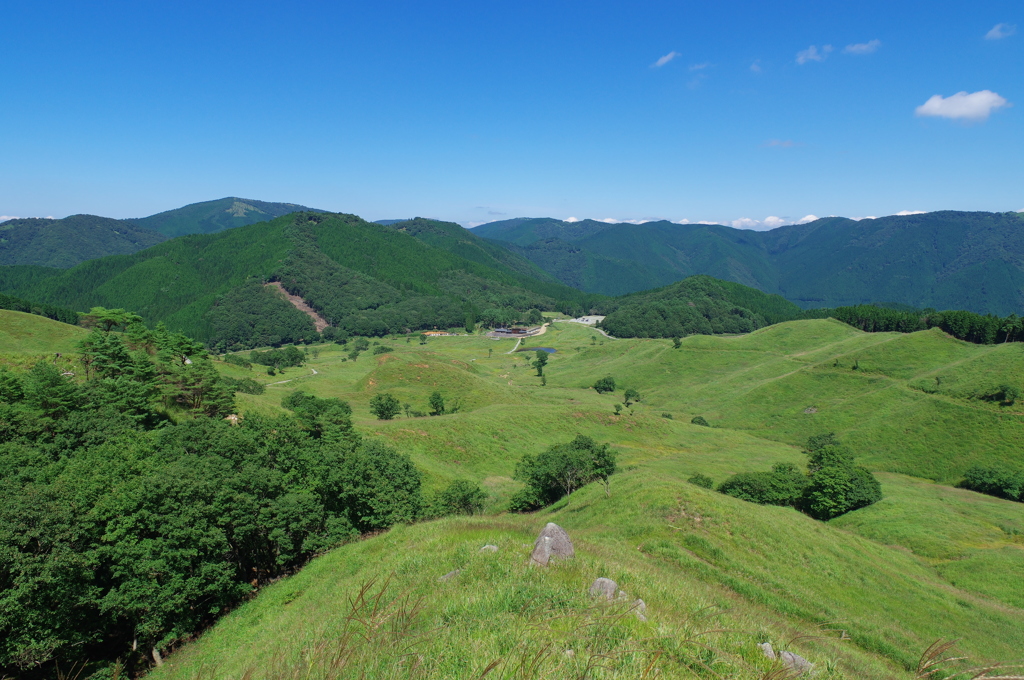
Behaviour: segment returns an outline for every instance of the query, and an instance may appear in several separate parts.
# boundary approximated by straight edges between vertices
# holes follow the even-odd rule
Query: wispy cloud
[[[861,55],[873,53],[881,46],[881,41],[876,38],[865,43],[860,43],[847,45],[843,50],[843,54]]]
[[[702,62],[704,63],[694,64],[689,67],[689,71],[693,72],[696,71],[700,71],[705,69],[711,66],[710,62]]]
[[[760,65],[760,60],[756,60],[752,62],[749,68],[752,73],[758,74],[762,72],[762,68]]]
[[[10,216],[0,215],[0,222],[9,220],[14,219],[20,219],[20,217],[16,216]]]
[[[965,90],[945,98],[940,95],[934,95],[923,104],[915,109],[916,116],[982,121],[986,120],[992,112],[997,109],[1012,106],[1006,99],[994,92],[987,90],[983,90],[969,94]]]
[[[769,216],[762,220],[757,220],[746,217],[731,221],[730,225],[737,229],[769,230],[784,226],[796,224],[805,224],[819,219],[816,215],[808,214],[801,218],[795,219],[789,217]]]
[[[924,214],[928,211],[918,210],[902,210],[894,214],[897,216],[904,216],[920,214]]]
[[[820,49],[816,46],[812,45],[808,48],[797,53],[796,60],[797,64],[802,65],[810,61],[822,62],[829,53],[833,51],[833,47],[829,44],[825,44]]]
[[[769,139],[761,145],[764,147],[777,148],[790,148],[801,145],[791,140]]]
[[[1016,32],[1016,25],[1004,23],[1000,23],[996,25],[985,34],[985,39],[990,40],[999,40],[1014,35]]]
[[[659,68],[664,66],[673,60],[681,55],[680,53],[673,51],[661,57],[655,62],[651,64],[651,68]]]

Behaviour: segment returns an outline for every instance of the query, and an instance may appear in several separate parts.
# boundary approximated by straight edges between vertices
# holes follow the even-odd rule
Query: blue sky
[[[550,2],[304,2],[48,3],[8,0],[0,6],[4,38],[0,53],[0,216],[63,216],[79,212],[129,218],[230,195],[350,212],[372,219],[425,216],[471,224],[519,216],[632,220],[659,218],[744,224],[758,229],[810,215],[873,216],[908,210],[1024,210],[1024,3],[1015,2]]]

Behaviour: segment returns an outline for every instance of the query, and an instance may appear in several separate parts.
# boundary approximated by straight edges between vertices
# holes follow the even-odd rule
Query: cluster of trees
[[[1024,341],[1024,319],[1013,314],[1003,318],[991,314],[983,315],[974,312],[959,310],[938,312],[934,310],[896,309],[871,305],[859,305],[832,309],[808,310],[807,315],[814,317],[830,316],[867,332],[897,332],[908,333],[937,327],[955,338],[978,344],[990,344],[1001,342]]]
[[[1024,467],[996,466],[973,466],[965,472],[964,480],[959,483],[959,487],[1013,501],[1024,502]]]
[[[421,474],[407,457],[381,442],[363,440],[353,427],[348,403],[294,392],[282,402],[293,414],[272,417],[250,414],[233,425],[222,417],[233,410],[232,396],[199,343],[158,326],[153,332],[127,315],[124,332],[116,332],[117,315],[100,314],[107,321],[83,341],[80,374],[42,361],[25,373],[0,369],[0,558],[0,675],[42,676],[86,659],[125,662],[128,675],[138,672],[179,640],[195,634],[262,584],[297,569],[312,556],[359,535],[425,517],[480,511],[487,497],[477,485],[461,480],[426,500],[421,489]]]
[[[296,367],[301,366],[307,360],[306,352],[293,345],[285,347],[263,351],[253,350],[250,354],[249,359],[251,363],[262,365],[279,369],[287,367]]]
[[[378,393],[372,397],[369,404],[371,412],[380,420],[391,420],[404,411],[406,417],[423,417],[427,415],[434,416],[457,413],[462,407],[462,400],[458,398],[446,401],[441,391],[434,391],[428,399],[429,408],[428,414],[414,409],[407,403],[402,403],[390,393]]]
[[[882,498],[880,484],[870,471],[854,464],[854,457],[849,448],[841,444],[832,433],[809,437],[805,452],[809,457],[807,475],[803,474],[792,464],[784,463],[776,464],[770,472],[739,473],[724,481],[717,489],[721,493],[755,503],[794,507],[817,519],[828,520],[853,510],[871,505]],[[698,474],[691,482],[710,488],[709,479]]]
[[[0,309],[10,310],[34,314],[65,323],[74,325],[79,322],[79,316],[77,312],[65,308],[52,305],[35,303],[12,296],[0,294]]]
[[[594,481],[602,480],[608,493],[608,479],[617,470],[616,455],[607,444],[597,444],[592,438],[578,434],[571,442],[554,445],[537,455],[525,455],[516,466],[514,478],[525,483],[525,487],[510,499],[510,510],[514,512],[526,512],[548,505]]]

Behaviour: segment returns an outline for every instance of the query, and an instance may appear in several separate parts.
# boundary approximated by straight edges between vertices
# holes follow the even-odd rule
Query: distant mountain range
[[[339,333],[376,336],[413,330],[469,325],[490,309],[518,318],[531,309],[557,309],[576,314],[589,309],[591,296],[562,284],[527,260],[454,224],[418,218],[381,226],[351,215],[305,211],[238,228],[173,238],[138,252],[92,259],[67,269],[23,265],[0,267],[0,293],[41,303],[83,311],[95,306],[132,309],[151,323],[162,321],[170,328],[222,348],[240,348],[293,342],[315,336],[314,324],[267,282],[280,282],[287,292],[301,297]]]
[[[682,225],[665,221],[635,224],[592,221],[565,222],[548,218],[523,218],[484,224],[472,230],[475,234],[500,242],[565,283],[589,292],[616,295],[663,286],[692,275],[705,274],[780,295],[805,308],[877,303],[899,303],[921,308],[960,309],[1004,315],[1024,310],[1024,214],[945,211],[856,221],[838,216],[761,232],[716,225]]]
[[[62,219],[16,219],[0,223],[0,265],[33,265],[49,267],[68,268],[85,261],[109,255],[130,254],[177,236],[211,233],[273,219],[297,211],[323,212],[295,204],[267,202],[229,197],[221,199],[193,204],[147,217],[121,220],[91,215],[75,215]]]

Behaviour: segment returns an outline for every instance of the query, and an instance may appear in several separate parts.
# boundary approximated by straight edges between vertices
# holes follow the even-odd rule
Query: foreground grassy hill
[[[19,365],[42,358],[52,358],[55,353],[70,354],[77,352],[77,343],[90,332],[80,327],[51,320],[41,316],[22,312],[0,309],[0,364]]]
[[[307,365],[273,377],[228,364],[221,369],[234,377],[255,376],[269,385],[263,396],[238,395],[242,413],[279,411],[281,398],[296,389],[351,401],[357,426],[367,436],[384,438],[412,456],[433,490],[454,479],[473,479],[487,489],[493,514],[520,485],[511,476],[520,457],[581,433],[615,446],[622,469],[608,491],[595,484],[535,515],[464,518],[417,524],[338,549],[246,604],[153,674],[162,678],[267,677],[350,677],[328,667],[331,658],[373,669],[369,677],[479,677],[493,661],[492,677],[577,677],[590,662],[609,665],[602,677],[765,677],[770,667],[754,644],[767,640],[808,657],[826,678],[911,678],[923,648],[939,638],[962,638],[961,649],[976,660],[1014,659],[1024,647],[1024,612],[1015,584],[1024,564],[1024,506],[949,487],[970,463],[1019,459],[1023,421],[1015,409],[969,397],[966,385],[1024,376],[1021,347],[968,345],[931,331],[908,335],[865,334],[832,320],[786,322],[740,337],[688,337],[678,350],[665,340],[609,340],[578,324],[556,323],[532,344],[553,348],[544,386],[526,364],[533,354],[508,354],[514,343],[469,336],[432,339],[425,347],[392,338],[392,351],[348,361],[340,348],[325,347]],[[735,472],[765,470],[777,462],[806,463],[799,446],[809,435],[833,429],[883,481],[884,500],[824,524],[791,510],[753,505],[686,483],[696,471],[720,481]],[[533,538],[547,520],[566,526],[577,543],[577,560],[542,571],[524,566]],[[385,390],[420,411],[434,389],[464,404],[459,414],[378,421],[369,414],[369,398]],[[648,621],[591,603],[585,590],[596,576],[607,576],[647,603]],[[644,401],[615,415],[623,386],[637,388]],[[600,396],[588,386],[605,374],[616,377],[619,392]],[[380,594],[376,614],[358,606],[361,587]],[[935,374],[949,391],[920,389]],[[690,425],[694,415],[704,415],[714,427]],[[485,543],[499,546],[498,553],[478,552]],[[463,571],[445,582],[437,578],[457,568]]]

